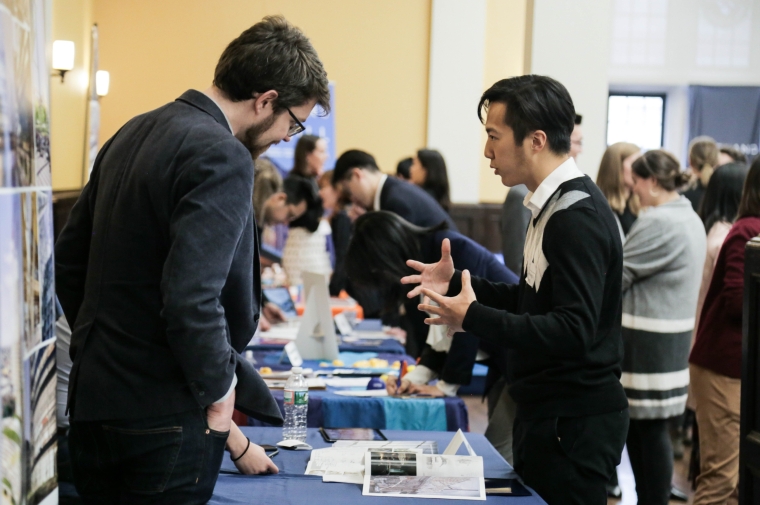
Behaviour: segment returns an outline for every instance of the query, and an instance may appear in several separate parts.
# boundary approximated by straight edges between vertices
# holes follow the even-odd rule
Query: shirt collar
[[[379,181],[375,195],[374,200],[373,206],[373,210],[380,210],[380,203],[382,190],[386,181],[388,178],[388,174],[382,174]]]
[[[219,109],[227,122],[230,132],[233,132],[232,126],[229,120],[224,111],[217,101],[215,100],[210,96],[206,95]]]
[[[533,219],[536,219],[549,199],[564,182],[584,176],[584,175],[577,166],[573,158],[569,157],[566,161],[561,164],[544,179],[534,192],[528,192],[524,199],[523,203],[531,212]]]

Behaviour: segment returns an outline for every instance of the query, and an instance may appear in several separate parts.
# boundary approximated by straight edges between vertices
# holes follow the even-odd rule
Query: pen
[[[397,381],[397,388],[401,388],[402,378],[406,373],[407,371],[407,367],[406,360],[402,360]]]

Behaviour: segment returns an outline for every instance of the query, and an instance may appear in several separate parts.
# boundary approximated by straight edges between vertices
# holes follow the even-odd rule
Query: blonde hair
[[[253,197],[253,205],[256,218],[261,226],[263,226],[265,219],[264,207],[266,202],[272,195],[283,191],[283,180],[279,172],[272,162],[264,158],[260,158],[255,161]]]
[[[596,183],[608,201],[611,208],[619,214],[623,213],[627,204],[628,204],[634,214],[638,214],[638,201],[629,201],[626,197],[627,190],[624,183],[623,174],[623,161],[630,156],[636,153],[640,152],[640,148],[634,144],[625,142],[618,142],[608,147],[605,152],[602,158],[597,176]]]
[[[718,165],[719,148],[714,139],[708,136],[700,136],[695,138],[690,142],[689,149],[689,163],[692,168],[698,171],[697,175],[701,181],[702,185],[706,187],[715,169]]]

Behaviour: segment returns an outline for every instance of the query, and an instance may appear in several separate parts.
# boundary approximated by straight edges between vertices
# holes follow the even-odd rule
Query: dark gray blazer
[[[438,203],[433,197],[420,187],[392,176],[388,176],[380,194],[380,210],[393,212],[411,223],[423,227],[431,227],[446,221],[450,230],[457,231],[456,226],[450,216]]]
[[[174,102],[132,119],[101,148],[90,179],[74,207],[55,247],[57,294],[72,330],[70,354],[73,359],[68,404],[73,421],[144,418],[172,414],[206,407],[223,396],[237,374],[236,407],[247,414],[272,423],[281,423],[281,416],[270,392],[252,366],[240,355],[254,334],[259,319],[260,269],[252,206],[253,164],[249,151],[232,135],[221,109],[207,96],[191,89]]]

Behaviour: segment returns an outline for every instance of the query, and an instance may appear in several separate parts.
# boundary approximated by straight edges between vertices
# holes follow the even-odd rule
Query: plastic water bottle
[[[291,439],[305,442],[307,437],[308,386],[303,376],[301,367],[293,367],[284,388],[284,402],[285,416],[283,430],[283,440]]]

